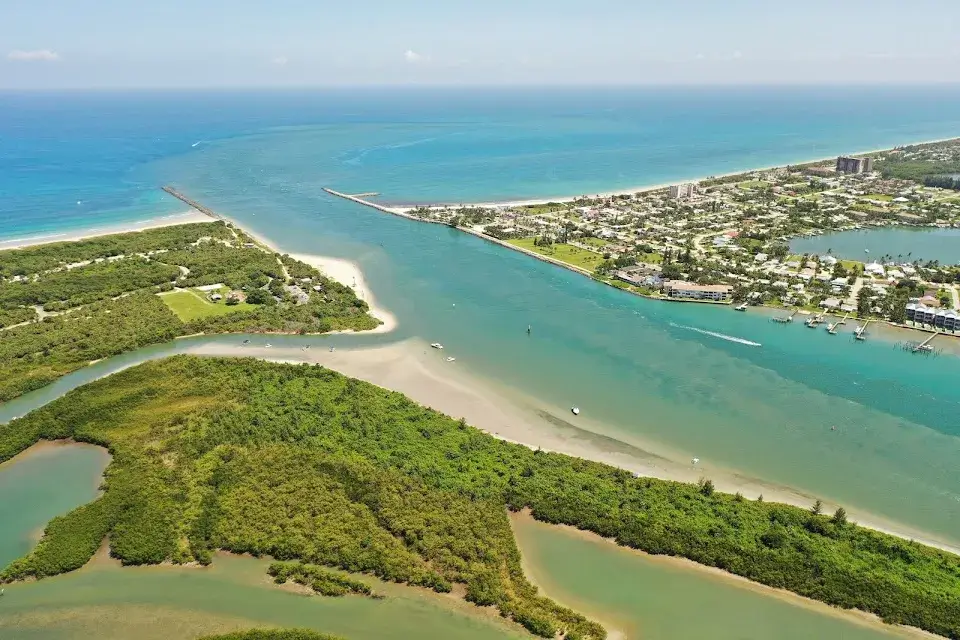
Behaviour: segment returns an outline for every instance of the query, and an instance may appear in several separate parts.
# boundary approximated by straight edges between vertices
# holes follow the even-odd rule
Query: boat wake
[[[762,347],[761,343],[756,342],[733,336],[684,325],[680,325],[670,322],[670,326],[710,336],[728,341],[755,347]]]

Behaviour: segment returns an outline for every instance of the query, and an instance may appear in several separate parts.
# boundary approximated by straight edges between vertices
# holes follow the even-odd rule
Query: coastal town
[[[735,305],[740,311],[755,305],[790,309],[821,320],[827,312],[845,318],[880,319],[904,326],[953,332],[960,328],[960,266],[941,264],[910,252],[896,255],[872,253],[867,248],[860,259],[836,255],[831,248],[814,254],[791,251],[792,239],[843,231],[884,227],[960,228],[960,139],[808,164],[767,169],[629,193],[578,197],[568,201],[392,208],[356,198],[357,202],[423,221],[450,225],[577,271],[627,291],[661,300]]]

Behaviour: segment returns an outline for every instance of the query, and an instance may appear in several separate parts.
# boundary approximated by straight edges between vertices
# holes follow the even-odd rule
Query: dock
[[[932,334],[922,342],[914,347],[912,350],[914,353],[923,352],[929,352],[933,350],[933,348],[930,343],[940,334],[940,332],[936,332]]]
[[[441,221],[425,219],[409,214],[405,210],[398,208],[392,208],[371,201],[364,198],[380,195],[378,192],[369,192],[358,194],[348,194],[331,189],[327,187],[323,187],[323,191],[331,195],[345,199],[367,207],[375,209],[382,212],[420,222],[433,224],[446,225]]]
[[[867,327],[871,321],[870,319],[867,319],[862,326],[858,326],[854,331],[854,336],[856,340],[863,341],[867,340],[865,334]]]
[[[843,317],[836,322],[828,325],[828,333],[835,336],[838,332],[839,327],[845,324],[848,317],[848,315],[844,315]]]
[[[779,323],[783,323],[784,324],[792,322],[794,317],[798,312],[800,308],[797,308],[791,313],[787,316],[780,316],[772,318],[772,321]]]
[[[229,222],[227,219],[201,204],[191,199],[174,188],[174,187],[168,185],[162,187],[162,190],[172,196],[181,201],[190,207],[214,219],[225,222]]]

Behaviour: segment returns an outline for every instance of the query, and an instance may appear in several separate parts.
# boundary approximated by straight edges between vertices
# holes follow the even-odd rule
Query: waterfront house
[[[906,315],[907,319],[915,323],[929,325],[946,330],[953,331],[960,329],[960,314],[954,310],[946,310],[928,306],[921,303],[910,302],[906,306]]]
[[[732,290],[732,286],[719,284],[711,285],[698,284],[680,280],[669,280],[663,282],[663,291],[670,298],[681,299],[723,301],[729,300]]]
[[[821,301],[819,306],[828,309],[838,309],[842,303],[839,299],[832,297],[825,299]]]

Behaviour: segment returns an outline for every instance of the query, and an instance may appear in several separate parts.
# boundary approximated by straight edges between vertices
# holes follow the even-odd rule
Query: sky
[[[311,86],[350,85],[814,84],[829,83],[859,84],[960,82],[960,3],[956,0],[657,0],[269,0],[0,0],[0,89]]]

